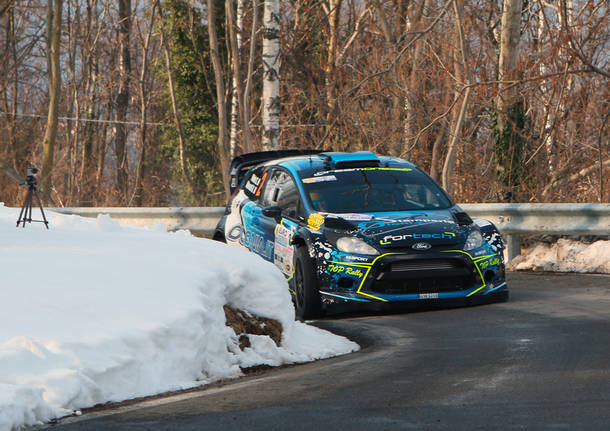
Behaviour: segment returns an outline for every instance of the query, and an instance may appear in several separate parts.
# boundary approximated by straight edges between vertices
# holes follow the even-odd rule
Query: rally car
[[[491,222],[471,219],[432,178],[415,165],[399,158],[376,155],[370,152],[341,153],[310,150],[285,150],[250,153],[236,157],[231,164],[231,198],[215,231],[214,239],[247,249],[274,263],[285,275],[294,300],[297,317],[301,319],[316,318],[336,304],[370,305],[438,303],[459,300],[466,303],[508,300],[503,253],[504,243],[498,230]]]

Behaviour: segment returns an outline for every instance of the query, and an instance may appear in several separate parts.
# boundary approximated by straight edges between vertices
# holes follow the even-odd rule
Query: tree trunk
[[[156,3],[153,3],[148,28],[148,32],[144,40],[142,48],[142,61],[139,80],[140,116],[140,148],[136,173],[136,177],[134,189],[129,205],[142,206],[143,196],[144,161],[146,156],[147,138],[147,123],[148,103],[150,98],[146,84],[146,80],[148,75],[149,59],[149,48],[154,26],[154,21],[156,13]]]
[[[502,14],[501,23],[500,45],[498,79],[499,80],[498,91],[498,95],[496,100],[497,116],[497,124],[500,131],[504,129],[507,121],[508,110],[515,104],[517,93],[517,87],[506,82],[517,78],[517,71],[518,47],[520,36],[520,20],[523,0],[504,0],[504,6]]]
[[[540,82],[539,88],[541,95],[541,117],[542,123],[540,129],[540,134],[546,150],[547,156],[547,163],[549,173],[553,172],[556,166],[553,145],[553,139],[552,132],[553,128],[552,93],[548,78]],[[540,52],[544,49],[544,45],[543,41],[548,31],[546,24],[545,7],[541,2],[538,14],[538,26],[537,31],[538,51]],[[539,72],[542,76],[549,74],[548,64],[544,61],[540,61]]]
[[[237,20],[235,17],[232,0],[225,0],[226,9],[228,18],[229,34],[233,74],[232,83],[233,83],[230,142],[230,147],[229,156],[232,160],[236,153],[239,117],[242,119],[243,139],[244,142],[249,139],[247,127],[244,123],[244,109],[245,111],[243,85],[241,74],[241,61],[242,31],[244,7],[243,0],[238,0]]]
[[[58,120],[58,106],[61,88],[60,61],[60,48],[62,17],[62,0],[49,0],[49,7],[53,9],[48,15],[50,19],[47,24],[51,29],[51,36],[49,48],[49,62],[50,66],[49,73],[49,107],[46,127],[43,142],[43,156],[41,176],[41,188],[43,200],[47,204],[52,202],[50,195],[52,188],[52,173],[54,166],[54,150],[56,141]]]
[[[228,145],[227,114],[225,99],[225,86],[218,45],[218,40],[216,32],[216,17],[213,0],[207,0],[207,11],[208,31],[210,47],[210,52],[215,76],[217,101],[218,122],[219,126],[217,144],[225,194],[228,200],[230,195],[229,182],[229,176]]]
[[[264,17],[263,48],[262,56],[263,66],[263,127],[262,142],[264,150],[279,149],[279,141],[280,107],[281,102],[280,95],[280,78],[279,73],[280,55],[279,36],[280,38],[279,15],[279,11],[280,7],[279,0],[264,0]]]
[[[463,3],[459,6],[456,0],[453,1],[455,15],[456,33],[457,33],[460,46],[460,54],[459,59],[456,63],[456,71],[462,70],[462,73],[456,73],[456,75],[465,81],[466,88],[464,92],[461,108],[451,131],[451,139],[447,151],[442,173],[442,185],[449,194],[453,194],[454,172],[458,142],[460,138],[462,129],[471,91],[470,82],[470,74],[467,62],[468,55],[463,28],[461,15]],[[456,91],[456,97],[460,95],[459,91]]]
[[[93,150],[94,128],[93,121],[96,117],[98,75],[97,42],[95,36],[95,32],[98,28],[98,19],[97,0],[87,0],[87,34],[85,42],[85,57],[86,77],[85,92],[86,98],[84,110],[86,111],[86,121],[83,133],[83,141],[81,149],[81,162],[79,176],[80,191],[79,198],[79,205],[84,206],[93,206],[91,184],[93,177]]]
[[[117,167],[117,188],[122,201],[127,200],[128,178],[128,167],[126,146],[127,138],[127,129],[125,123],[127,119],[127,112],[129,104],[130,90],[129,90],[131,70],[130,51],[131,13],[131,0],[118,0],[119,12],[119,87],[116,104],[116,115],[117,121],[116,128],[115,151]]]
[[[240,70],[241,60],[242,33],[243,19],[244,0],[237,0],[237,9],[236,18],[234,18],[232,0],[226,0],[225,5],[227,13],[230,44],[231,48],[232,72],[231,120],[230,125],[230,135],[229,156],[233,159],[238,143],[238,128],[240,113],[240,96],[243,96],[238,88],[242,86],[241,80],[237,70]]]
[[[402,148],[412,148],[411,143],[419,133],[420,127],[423,121],[420,108],[421,90],[423,81],[422,72],[424,69],[420,64],[426,37],[425,35],[414,43],[410,70],[408,78],[408,84],[407,93],[404,98],[404,110],[405,114],[402,144]],[[423,15],[429,8],[429,0],[423,0],[420,8],[412,19],[408,20],[407,27],[407,31],[412,32],[418,31],[423,27],[422,23]],[[407,151],[406,158],[411,159],[411,151]],[[400,148],[396,150],[397,154],[401,154],[403,150]]]
[[[194,186],[194,184],[190,175],[186,158],[185,142],[186,140],[181,120],[180,113],[178,109],[175,94],[171,58],[168,43],[163,28],[163,12],[158,1],[156,2],[159,9],[159,14],[162,21],[160,26],[161,38],[161,43],[164,51],[165,59],[166,69],[174,119],[178,133],[179,141],[179,153],[181,168],[188,187],[192,197],[196,203],[200,204],[201,199]]]
[[[335,89],[337,84],[336,69],[336,64],[338,40],[339,23],[342,0],[329,0],[328,20],[329,26],[329,36],[327,54],[327,59],[325,71],[325,85],[327,109],[327,114],[326,119],[327,127],[330,127],[336,114],[336,108],[337,102]]]
[[[250,41],[250,46],[248,64],[248,69],[246,79],[246,83],[244,91],[243,120],[244,144],[244,150],[246,153],[251,151],[250,115],[250,100],[254,67],[256,40],[256,35],[258,27],[258,4],[257,0],[252,0],[252,25]]]

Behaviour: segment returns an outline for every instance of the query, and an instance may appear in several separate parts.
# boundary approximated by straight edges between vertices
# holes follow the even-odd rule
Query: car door
[[[304,219],[304,212],[299,192],[295,182],[288,172],[284,172],[279,176],[277,185],[278,191],[274,204],[282,209],[282,215],[281,222],[275,226],[274,255],[274,263],[284,274],[289,279],[293,276],[293,260],[295,247],[292,243],[292,239],[298,227],[298,223]]]
[[[259,227],[264,233],[265,237],[273,242],[273,254],[270,260],[267,256],[263,256],[277,265],[285,275],[289,276],[292,272],[292,265],[293,247],[291,243],[292,236],[296,228],[296,220],[299,203],[299,197],[298,190],[294,181],[290,174],[286,171],[280,168],[276,168],[269,173],[269,178],[262,193],[260,206],[263,208],[276,207],[280,207],[282,211],[282,216],[280,220],[267,216],[261,213],[259,220]]]
[[[248,199],[245,204],[241,207],[240,213],[243,230],[241,238],[241,243],[251,251],[258,254],[267,260],[273,261],[273,249],[274,237],[269,231],[269,222],[266,217],[262,214],[264,194],[271,177],[272,169],[261,167],[254,172],[251,179],[247,179],[244,187],[244,191]]]

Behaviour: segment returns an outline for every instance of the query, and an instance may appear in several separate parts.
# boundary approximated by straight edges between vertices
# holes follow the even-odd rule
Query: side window
[[[246,177],[244,181],[244,188],[245,192],[249,199],[256,201],[259,199],[262,189],[266,181],[268,174],[267,172],[264,172],[264,167],[259,167],[250,172]]]
[[[297,211],[299,204],[299,197],[297,188],[295,183],[289,174],[282,170],[275,170],[270,176],[267,186],[265,187],[264,194],[262,201],[262,206],[272,206],[276,205],[282,208],[284,212],[287,216],[295,217],[297,215]]]
[[[291,176],[283,172],[283,176],[278,183],[279,190],[280,190],[277,201],[277,205],[281,207],[286,215],[290,217],[296,217],[299,203],[300,201],[297,187]]]

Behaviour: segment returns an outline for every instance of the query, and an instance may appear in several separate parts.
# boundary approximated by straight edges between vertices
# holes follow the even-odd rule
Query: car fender
[[[226,243],[232,245],[247,249],[243,244],[244,228],[241,212],[243,207],[249,200],[243,190],[240,190],[233,198],[227,207],[226,213],[224,217],[224,224],[223,235]]]
[[[474,222],[479,228],[483,237],[488,243],[496,253],[501,253],[506,248],[504,240],[500,232],[497,228],[491,221],[483,219],[475,219]]]

